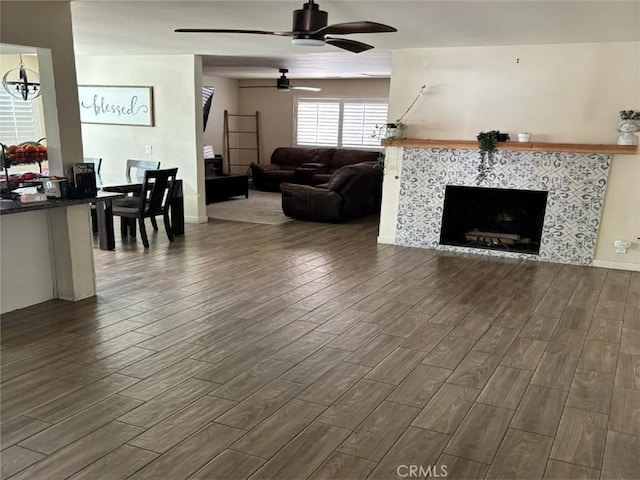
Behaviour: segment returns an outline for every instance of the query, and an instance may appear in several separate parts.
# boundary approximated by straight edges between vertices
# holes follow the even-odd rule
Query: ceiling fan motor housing
[[[328,13],[319,9],[319,5],[313,3],[313,0],[311,0],[304,4],[302,9],[295,10],[293,13],[293,32],[312,32],[327,26],[328,24]],[[316,35],[300,34],[293,37],[297,39],[312,39],[324,41],[324,35]]]
[[[290,88],[290,81],[283,73],[281,77],[277,79],[277,89],[280,90],[287,90],[287,92]]]

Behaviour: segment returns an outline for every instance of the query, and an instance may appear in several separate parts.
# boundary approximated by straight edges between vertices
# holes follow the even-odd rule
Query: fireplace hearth
[[[520,253],[539,254],[548,192],[544,191],[471,187],[446,185],[440,239],[440,245],[497,250]]]

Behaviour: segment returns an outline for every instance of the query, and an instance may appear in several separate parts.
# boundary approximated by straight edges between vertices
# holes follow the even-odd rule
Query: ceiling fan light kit
[[[320,46],[327,44],[355,53],[359,53],[374,48],[374,46],[346,38],[332,37],[327,35],[341,35],[363,33],[373,33],[396,32],[394,27],[375,22],[363,21],[350,22],[328,25],[328,12],[319,9],[319,5],[313,0],[309,0],[303,4],[302,9],[294,10],[293,14],[292,31],[279,31],[232,29],[199,29],[186,28],[176,29],[175,32],[182,33],[234,33],[285,36],[292,37],[291,43],[300,46]]]
[[[295,38],[295,37],[291,39],[291,43],[294,45],[301,46],[324,46],[326,42],[325,41],[324,39],[304,38]]]

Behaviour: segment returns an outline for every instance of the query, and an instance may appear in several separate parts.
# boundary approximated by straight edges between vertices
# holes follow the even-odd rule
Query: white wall
[[[280,92],[276,88],[244,89],[239,89],[239,113],[251,114],[259,110],[261,117],[261,137],[262,163],[269,163],[271,154],[276,147],[289,147],[293,145],[293,120],[295,99],[299,97],[312,98],[335,98],[352,97],[375,98],[388,98],[389,92],[389,79],[355,79],[333,80],[302,80],[292,79],[291,83],[296,86],[310,86],[319,87],[323,90],[317,93],[293,90],[289,92]],[[258,80],[240,80],[239,85],[276,85],[276,77],[268,79]]]
[[[49,166],[52,173],[60,175],[65,171],[65,167],[82,160],[82,142],[79,117],[78,98],[70,5],[69,1],[35,1],[31,2],[1,1],[0,6],[0,43],[27,46],[26,52],[33,52],[33,47],[37,47],[38,69],[42,86],[42,101],[47,139]],[[56,222],[48,222],[49,263],[53,266],[53,296],[74,301],[95,295],[95,276],[92,252],[92,238],[87,205],[56,209]],[[2,244],[2,263],[23,253],[23,268],[27,270],[45,261],[30,255],[27,244],[19,238],[9,236]],[[42,301],[42,297],[34,292],[50,290],[51,278],[47,278],[46,266],[43,266],[43,278],[36,277],[20,291],[20,305],[24,306]],[[37,216],[20,213],[16,219],[2,221],[3,225],[24,222],[40,222]],[[11,282],[11,275],[7,276],[3,268],[3,281]],[[12,307],[2,306],[3,310],[18,308],[14,302]],[[40,247],[39,254],[46,250]]]
[[[206,222],[204,194],[204,181],[202,115],[202,83],[201,58],[190,55],[172,55],[168,56],[115,56],[77,57],[78,83],[90,85],[137,85],[153,87],[155,127],[135,126],[82,124],[84,155],[103,158],[101,174],[124,174],[126,159],[156,160],[161,162],[161,168],[179,167],[178,176],[182,179],[185,199],[185,220],[193,222]],[[145,145],[152,145],[152,154],[145,154]]]
[[[0,242],[2,249],[2,260],[0,264],[0,313],[4,313],[54,298],[54,287],[52,258],[49,251],[50,235],[47,219],[47,210],[0,216]]]
[[[496,129],[514,135],[520,131],[532,132],[533,141],[616,144],[617,138],[618,111],[625,109],[640,110],[640,42],[621,43],[420,49],[396,50],[393,54],[389,118],[396,118],[403,113],[424,83],[430,89],[407,118],[407,138],[474,139],[479,132]],[[612,162],[595,259],[607,262],[621,262],[640,265],[640,243],[636,239],[640,234],[640,155],[618,155]],[[632,249],[625,255],[616,255],[612,243],[616,238],[634,241]]]
[[[238,113],[238,80],[213,76],[204,74],[202,81],[204,86],[211,86],[215,87],[215,91],[206,131],[204,133],[204,144],[212,145],[216,154],[224,155],[223,146],[223,124],[224,110],[228,110],[231,113]]]

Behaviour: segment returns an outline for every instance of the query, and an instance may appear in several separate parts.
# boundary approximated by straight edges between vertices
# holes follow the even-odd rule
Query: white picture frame
[[[147,86],[117,86],[95,85],[79,85],[79,102],[81,123],[96,124],[138,126],[154,126],[153,101],[153,87]]]

